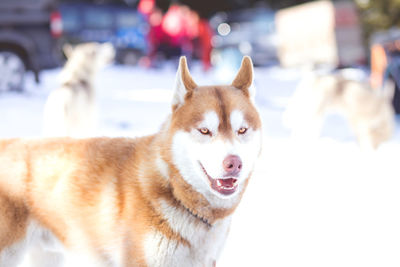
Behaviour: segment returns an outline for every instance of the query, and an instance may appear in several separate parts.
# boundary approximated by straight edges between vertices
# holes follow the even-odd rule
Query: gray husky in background
[[[394,111],[391,103],[394,95],[394,83],[388,79],[382,89],[373,89],[365,79],[356,79],[350,75],[351,70],[347,69],[328,74],[317,74],[313,72],[306,75],[297,88],[283,116],[283,124],[292,129],[293,136],[303,138],[318,137],[320,133],[325,115],[330,112],[335,112],[341,114],[346,118],[360,145],[363,149],[370,150],[374,150],[381,144],[392,136],[394,129]]]
[[[57,136],[85,137],[92,136],[96,127],[95,89],[94,82],[97,73],[114,59],[115,53],[113,46],[107,43],[103,44],[93,43],[85,43],[73,47],[69,45],[64,46],[64,52],[67,58],[67,61],[61,73],[61,86],[50,94],[45,105],[43,121],[43,135],[48,137]]]

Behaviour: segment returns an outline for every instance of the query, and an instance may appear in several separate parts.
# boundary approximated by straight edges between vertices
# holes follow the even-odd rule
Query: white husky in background
[[[60,136],[87,137],[93,135],[96,125],[95,91],[94,84],[95,77],[99,70],[105,66],[113,60],[115,53],[113,46],[111,44],[85,43],[72,48],[71,46],[65,46],[64,51],[68,60],[64,68],[61,73],[61,86],[50,94],[45,105],[43,123],[43,136]]]
[[[300,83],[289,103],[288,107],[284,113],[283,120],[284,125],[292,129],[294,137],[307,138],[313,138],[318,137],[322,128],[324,116],[329,112],[336,112],[342,114],[347,119],[350,126],[356,136],[361,147],[366,150],[375,149],[382,143],[387,140],[392,136],[394,128],[394,111],[391,103],[394,93],[394,84],[390,81],[386,82],[382,90],[372,89],[366,80],[358,80],[348,76],[349,70],[342,70],[334,73],[321,75],[314,73],[309,73]]]

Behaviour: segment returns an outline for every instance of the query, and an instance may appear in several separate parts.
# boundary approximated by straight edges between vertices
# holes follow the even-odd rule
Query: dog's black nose
[[[225,175],[228,176],[237,176],[240,172],[242,167],[242,163],[241,158],[235,155],[228,155],[223,161],[223,167],[226,173]]]

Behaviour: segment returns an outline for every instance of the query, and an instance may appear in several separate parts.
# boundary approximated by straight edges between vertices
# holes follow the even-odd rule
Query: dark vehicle
[[[74,44],[84,42],[109,42],[113,44],[116,49],[116,60],[121,63],[135,64],[139,57],[147,53],[148,46],[147,43],[148,24],[145,18],[133,7],[129,6],[121,1],[121,4],[116,3],[111,4],[107,3],[101,5],[92,3],[71,3],[65,2],[60,5],[60,10],[63,22],[63,34],[66,41]]]
[[[213,38],[212,43],[214,47],[213,55],[223,54],[225,50],[236,50],[242,54],[251,56],[255,65],[268,65],[277,63],[277,38],[275,26],[275,13],[264,6],[242,10],[233,11],[228,13],[222,12],[215,15],[210,21],[210,23],[214,29],[216,34]]]
[[[59,43],[59,38],[62,33],[62,27],[60,14],[56,10],[57,6],[55,0],[0,0],[0,91],[15,90],[23,90],[25,72],[29,70],[33,71],[35,75],[36,81],[39,81],[39,71],[46,68],[50,68],[58,66],[62,61],[62,56]]]

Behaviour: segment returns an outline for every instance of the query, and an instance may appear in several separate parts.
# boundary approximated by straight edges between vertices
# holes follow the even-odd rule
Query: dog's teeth
[[[221,184],[220,180],[217,180],[217,186],[219,186],[220,188]]]

